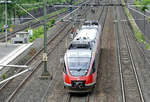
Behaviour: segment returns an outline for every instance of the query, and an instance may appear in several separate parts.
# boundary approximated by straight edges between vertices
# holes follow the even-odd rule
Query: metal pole
[[[145,16],[144,17],[144,36],[146,32],[145,31]],[[145,12],[144,10],[144,16],[145,14]]]
[[[5,0],[5,36],[6,46],[7,48],[7,26],[8,28],[7,23],[7,0]]]
[[[47,0],[42,1],[44,2],[44,49],[43,58],[44,66],[44,70],[41,76],[42,80],[44,78],[45,79],[46,77],[46,79],[50,77],[51,78],[50,74],[47,69],[47,25],[46,27],[47,21],[47,7],[46,9]]]

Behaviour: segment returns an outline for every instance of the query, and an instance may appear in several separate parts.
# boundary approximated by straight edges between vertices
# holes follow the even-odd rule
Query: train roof
[[[98,32],[98,29],[94,27],[85,27],[81,29],[77,35],[74,40],[89,40],[90,41],[95,39]]]
[[[94,41],[95,41],[95,40],[100,28],[99,25],[93,25],[85,26],[83,25],[78,33],[71,43],[68,50],[67,51],[65,55],[67,57],[75,57],[73,58],[80,57],[91,57],[92,53],[91,46],[92,48],[91,42]]]

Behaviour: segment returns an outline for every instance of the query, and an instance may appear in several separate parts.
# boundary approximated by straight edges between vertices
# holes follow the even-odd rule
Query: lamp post
[[[44,69],[42,73],[41,78],[44,79],[52,78],[52,77],[48,71],[47,68],[47,10],[46,6],[47,0],[42,1],[44,2],[44,50],[43,57]]]

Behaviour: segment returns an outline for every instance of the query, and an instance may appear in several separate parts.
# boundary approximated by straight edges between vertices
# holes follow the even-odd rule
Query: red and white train
[[[69,47],[66,52],[64,58],[64,66],[63,71],[64,87],[70,92],[91,92],[94,87],[96,83],[97,74],[98,60],[100,52],[100,43],[101,27],[98,23],[97,21],[86,21],[83,25],[78,33],[69,46]]]

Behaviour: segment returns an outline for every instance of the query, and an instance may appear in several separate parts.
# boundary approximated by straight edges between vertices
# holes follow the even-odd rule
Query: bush
[[[55,23],[55,19],[51,19],[47,24],[47,30],[49,27],[53,27],[51,26]]]
[[[30,37],[30,42],[32,42],[37,38],[42,38],[44,34],[44,27],[38,27],[38,29],[34,29],[33,31],[33,35],[34,36]]]

